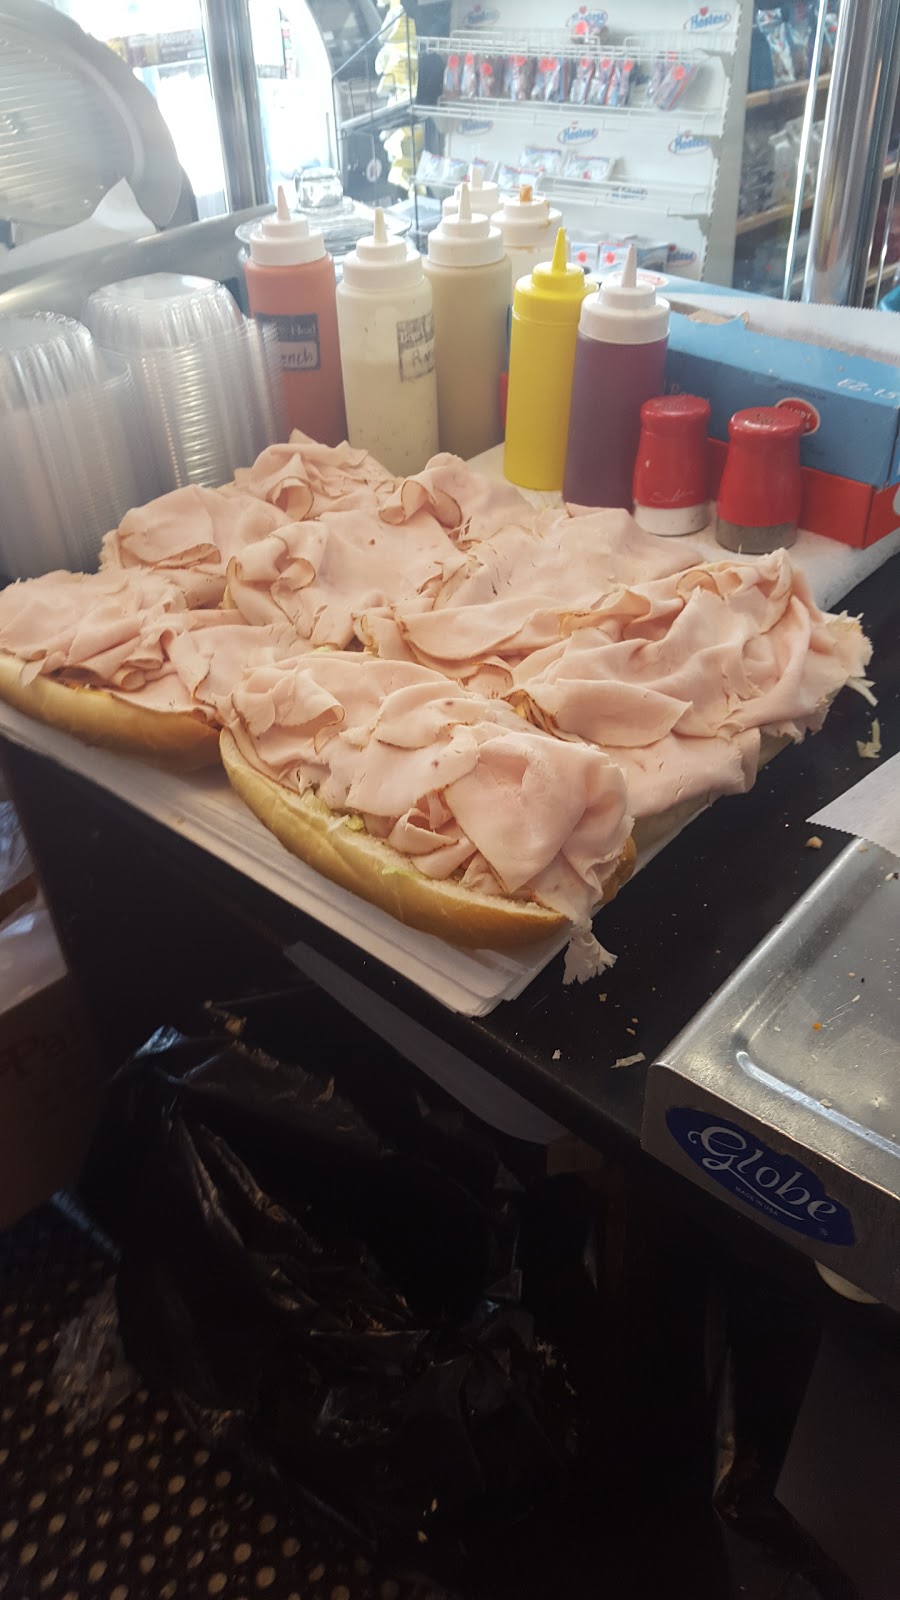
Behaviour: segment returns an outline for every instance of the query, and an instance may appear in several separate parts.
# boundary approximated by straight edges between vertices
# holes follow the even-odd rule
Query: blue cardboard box
[[[670,391],[700,394],[711,401],[711,437],[727,442],[729,418],[737,411],[751,407],[782,405],[803,413],[807,429],[801,441],[801,461],[805,469],[804,525],[855,546],[868,545],[900,525],[900,513],[894,506],[900,482],[900,320],[889,313],[778,302],[705,285],[669,278],[661,289],[673,302],[665,383]],[[715,321],[693,320],[698,310]]]

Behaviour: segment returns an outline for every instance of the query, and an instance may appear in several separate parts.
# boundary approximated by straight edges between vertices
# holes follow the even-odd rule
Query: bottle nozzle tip
[[[564,228],[560,227],[557,233],[551,265],[551,270],[556,273],[565,274],[568,260],[568,245],[566,232]]]
[[[467,180],[462,180],[460,187],[460,191],[458,213],[458,217],[461,222],[470,222],[472,219],[472,213],[469,186]]]
[[[373,237],[374,241],[380,244],[388,243],[388,236],[383,209],[380,207],[376,207],[375,211],[373,231]]]
[[[637,269],[636,246],[632,243],[628,247],[621,278],[622,285],[629,288],[637,286]]]
[[[520,186],[519,199],[520,203],[530,203],[533,199],[533,185],[526,183]]]
[[[468,182],[471,188],[479,189],[483,187],[483,172],[481,168],[473,164],[470,168],[468,176]]]
[[[276,211],[277,219],[281,222],[288,222],[290,219],[290,210],[283,185],[278,185],[276,197]]]

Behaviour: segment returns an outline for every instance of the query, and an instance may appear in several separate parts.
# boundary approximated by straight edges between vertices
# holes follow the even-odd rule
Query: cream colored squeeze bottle
[[[559,228],[562,222],[561,211],[552,207],[548,198],[534,196],[532,185],[524,184],[516,196],[506,196],[494,219],[502,234],[506,253],[511,263],[513,289],[520,278],[530,273],[534,267],[552,259]]]
[[[457,215],[445,215],[429,236],[427,257],[423,264],[433,297],[440,448],[468,459],[497,445],[503,437],[500,385],[507,361],[507,326],[511,289],[511,271],[499,229],[484,215],[473,214],[467,185],[462,186]]]
[[[470,167],[468,177],[456,186],[452,195],[443,202],[442,215],[458,215],[461,193],[464,182],[468,184],[472,212],[492,216],[499,211],[502,201],[501,193],[498,184],[490,180],[485,179],[482,168],[474,164]]]
[[[431,286],[423,274],[422,258],[410,243],[388,236],[382,210],[377,208],[372,237],[360,239],[343,261],[343,277],[337,291],[337,310],[349,442],[367,450],[392,473],[405,476],[419,471],[438,450],[438,410]]]

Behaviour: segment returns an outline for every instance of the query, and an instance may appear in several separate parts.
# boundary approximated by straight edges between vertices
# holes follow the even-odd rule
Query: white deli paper
[[[848,833],[877,845],[900,857],[900,754],[877,767],[858,783],[809,819],[811,823]]]

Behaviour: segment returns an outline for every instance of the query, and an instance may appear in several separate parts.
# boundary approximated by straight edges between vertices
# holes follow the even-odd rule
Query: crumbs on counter
[[[821,838],[815,835],[808,838],[805,843],[805,848],[811,850],[820,850],[823,846],[823,842]]]
[[[874,718],[872,723],[870,740],[866,741],[856,741],[857,750],[860,758],[874,760],[879,759],[882,749],[880,723],[879,719]]]
[[[646,1055],[642,1052],[638,1052],[634,1054],[616,1059],[612,1066],[615,1068],[622,1068],[637,1064],[646,1060]]]
[[[561,1058],[561,1050],[557,1048],[552,1055],[552,1061],[559,1061]]]
[[[821,1031],[823,1025],[821,1021],[815,1021],[812,1025],[814,1031]]]

